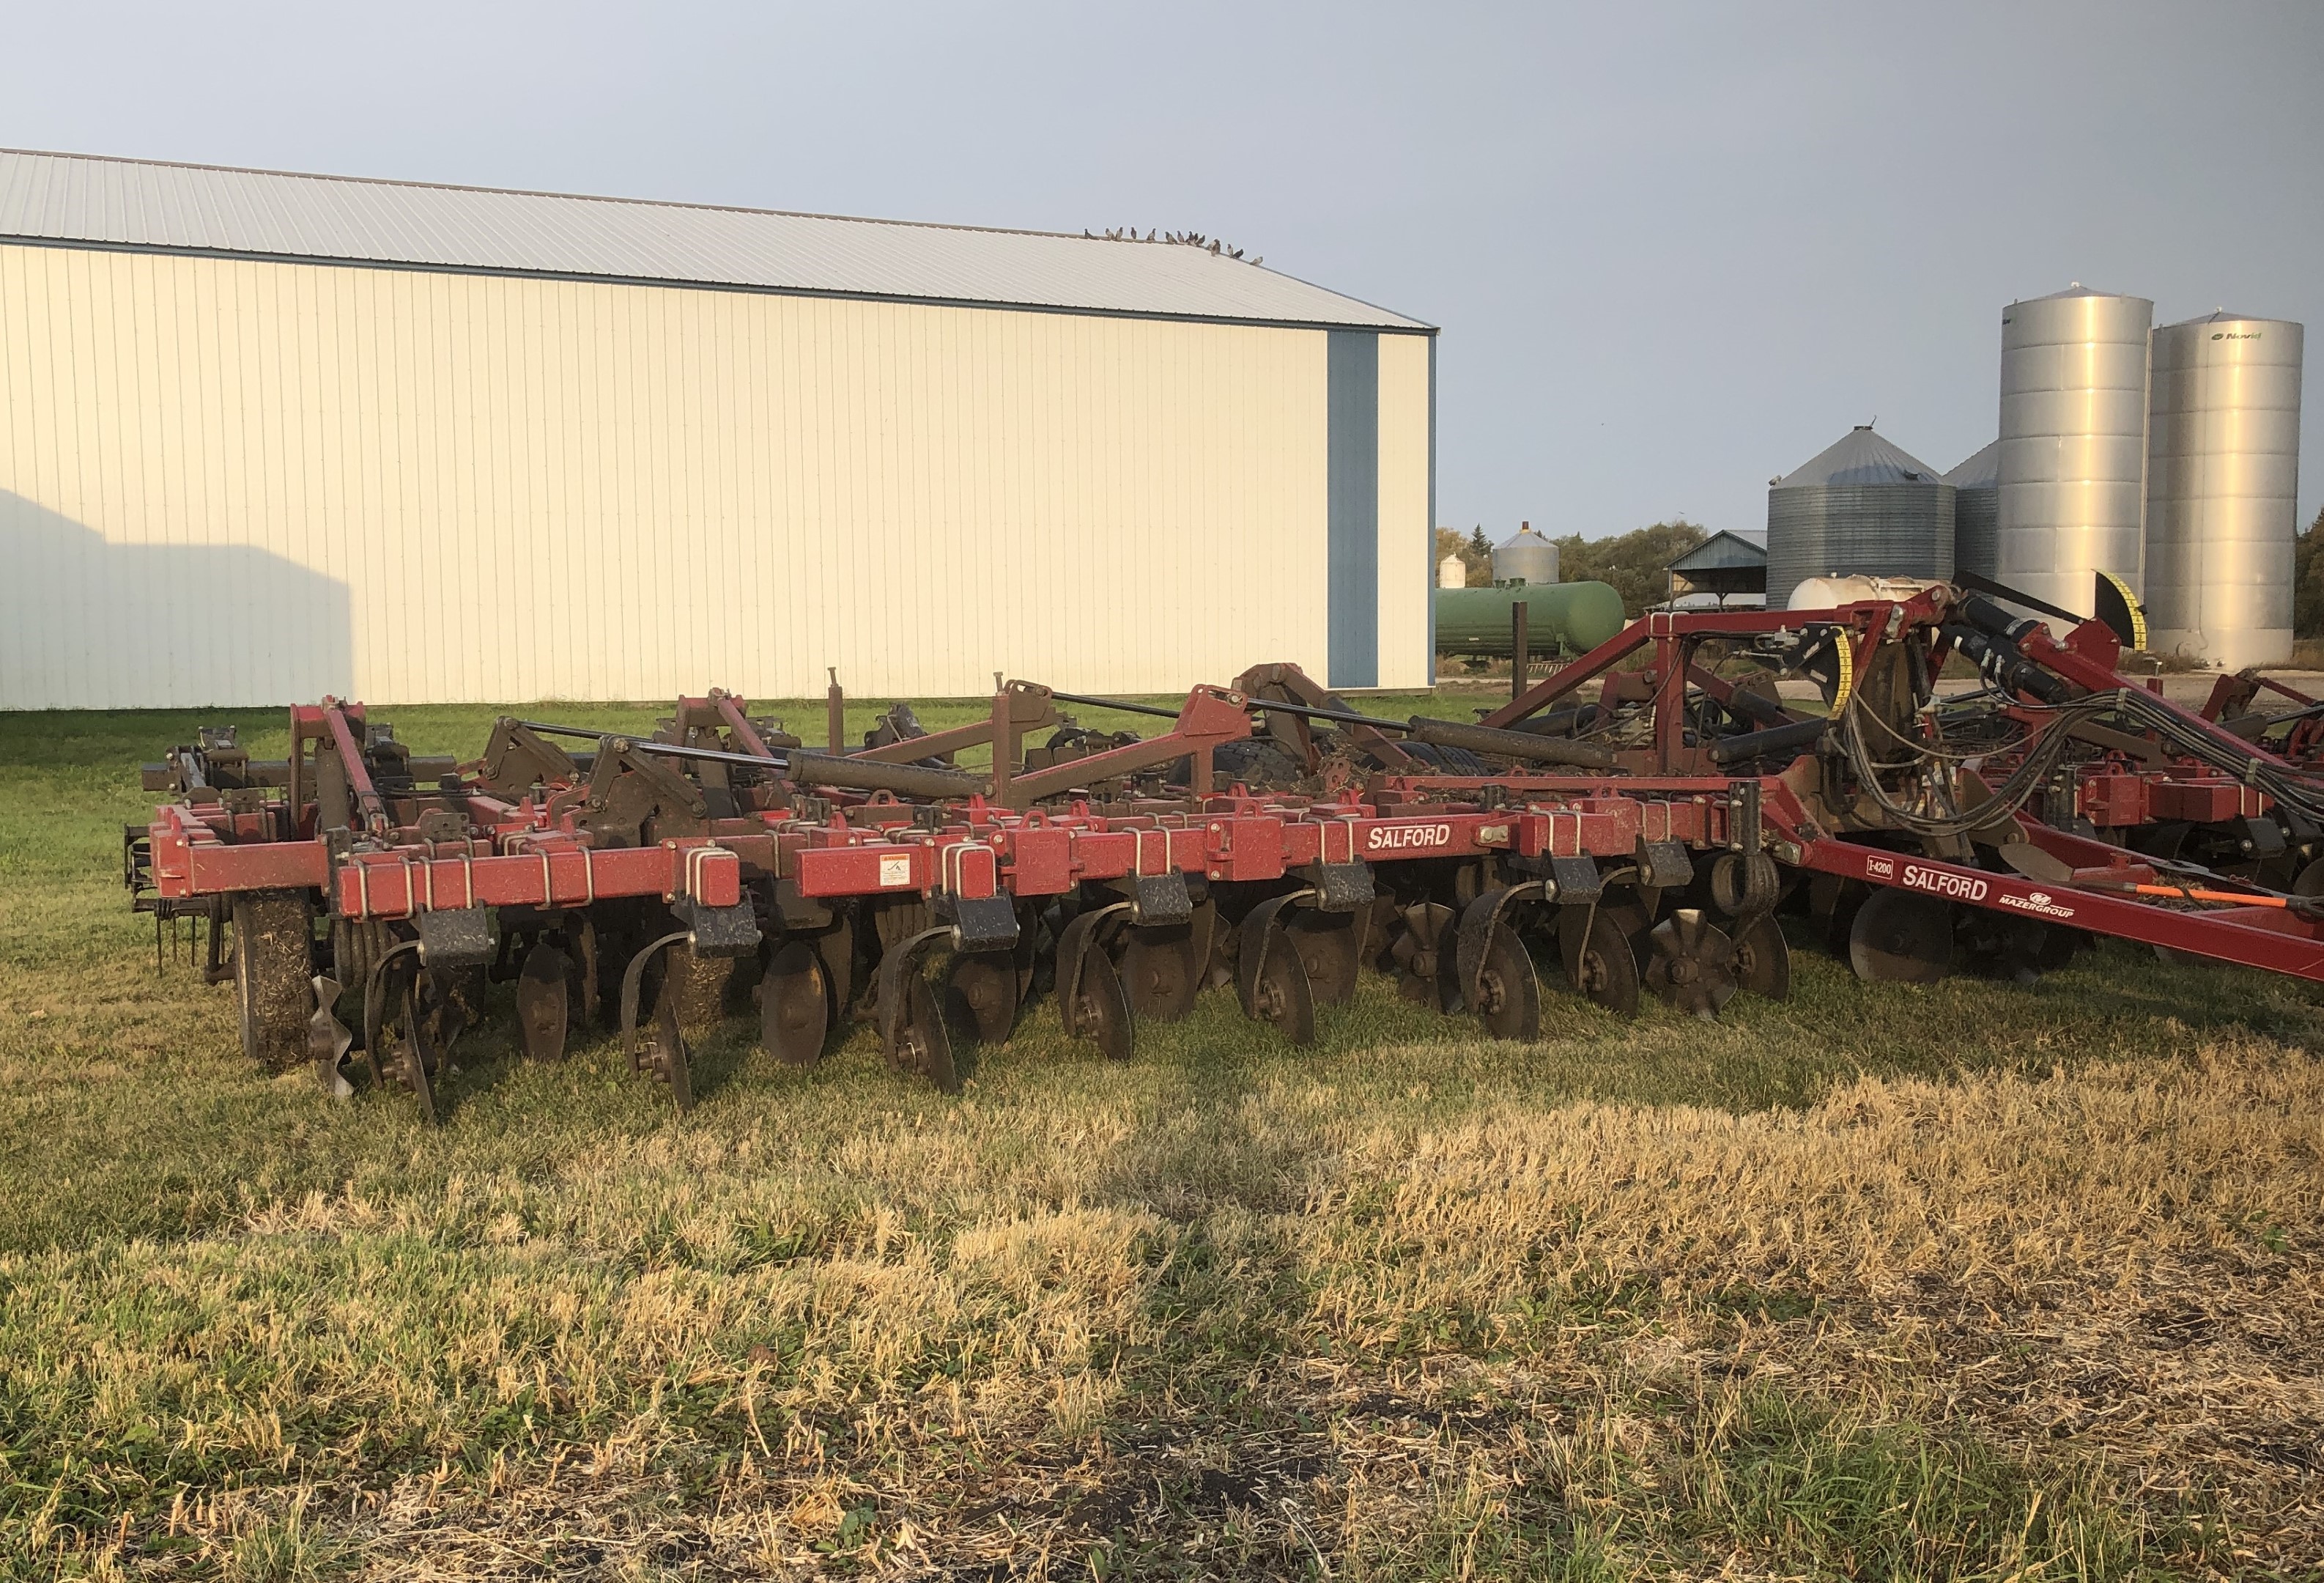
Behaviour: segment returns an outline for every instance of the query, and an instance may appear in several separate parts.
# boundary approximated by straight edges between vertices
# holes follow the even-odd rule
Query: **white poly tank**
[[[1520,580],[1531,587],[1555,585],[1560,579],[1558,547],[1545,536],[1531,529],[1529,522],[1522,523],[1519,531],[1491,551],[1492,574],[1496,584]]]
[[[2148,360],[2153,303],[2147,299],[2093,292],[2077,282],[2065,292],[2010,304],[2003,317],[1994,574],[1999,581],[2088,616],[2095,614],[2095,572],[2105,569],[2138,591],[2144,581]]]
[[[2151,648],[2204,659],[2227,671],[2283,662],[2292,652],[2303,329],[2298,323],[2221,312],[2160,329],[2153,333],[2145,591]]]
[[[1437,566],[1437,587],[1446,588],[1461,588],[1466,586],[1466,564],[1458,554],[1448,554],[1442,558]]]

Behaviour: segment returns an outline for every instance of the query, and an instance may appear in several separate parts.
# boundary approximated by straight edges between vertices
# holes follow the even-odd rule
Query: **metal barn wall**
[[[48,247],[0,246],[0,708],[253,705],[336,693],[384,702],[663,698],[718,684],[765,699],[820,694],[827,664],[862,694],[973,695],[991,690],[993,669],[1084,690],[1168,690],[1278,658],[1323,672],[1326,634],[1326,331]],[[1425,337],[1380,336],[1380,684],[1425,684],[1427,409]]]
[[[1433,414],[1430,338],[1416,335],[1383,333],[1379,338],[1378,625],[1379,634],[1378,686],[1426,688],[1434,685],[1433,606],[1430,569],[1434,558],[1430,473]]]

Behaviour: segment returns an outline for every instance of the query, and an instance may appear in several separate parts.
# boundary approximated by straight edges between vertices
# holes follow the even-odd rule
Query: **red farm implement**
[[[1647,996],[1711,1017],[1736,994],[1786,995],[1791,951],[1778,911],[1806,909],[1864,977],[1930,980],[1965,962],[2022,976],[2103,936],[2310,979],[2324,977],[2324,905],[2297,893],[2324,837],[2324,785],[2290,737],[2177,708],[2120,676],[2115,632],[2079,622],[2059,638],[1983,593],[1942,586],[1820,612],[1651,616],[1477,722],[1367,715],[1286,665],[1262,666],[1167,708],[1007,682],[973,724],[930,734],[899,704],[860,747],[843,743],[836,684],[826,746],[815,752],[726,693],[685,699],[652,738],[503,717],[475,760],[416,759],[354,703],[294,708],[289,760],[261,765],[214,733],[148,771],[148,785],[178,794],[128,836],[128,872],[141,907],[212,919],[213,967],[233,979],[246,1053],[274,1069],[309,1061],[334,1093],[359,1076],[410,1090],[433,1115],[435,1077],[495,980],[511,983],[522,1048],[555,1060],[576,1022],[600,1018],[684,1108],[691,1104],[690,1038],[754,996],[763,1047],[780,1061],[811,1062],[851,1017],[869,1016],[893,1066],[949,1089],[960,1081],[959,1041],[999,1044],[1037,1003],[1053,1002],[1066,1032],[1127,1060],[1138,1023],[1182,1017],[1203,990],[1231,988],[1246,1014],[1304,1042],[1370,967],[1393,975],[1403,994],[1522,1040],[1557,1015],[1542,975],[1621,1014]],[[1105,707],[1167,718],[1157,736],[1083,729],[1060,706]],[[1977,662],[1984,685],[1971,699],[1940,699],[1933,680],[1956,653]],[[1821,708],[1785,703],[1773,680],[1814,680]]]

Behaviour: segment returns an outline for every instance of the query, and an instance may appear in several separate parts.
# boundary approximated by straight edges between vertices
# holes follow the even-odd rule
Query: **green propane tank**
[[[1535,654],[1547,654],[1561,649],[1574,655],[1585,653],[1617,634],[1627,623],[1621,597],[1615,588],[1600,581],[1577,581],[1536,586],[1521,584],[1497,587],[1434,589],[1435,651],[1441,655],[1508,657],[1511,653],[1511,609],[1522,598],[1528,607],[1528,648]]]

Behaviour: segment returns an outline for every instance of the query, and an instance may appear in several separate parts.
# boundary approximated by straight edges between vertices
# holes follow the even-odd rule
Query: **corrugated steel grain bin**
[[[1860,426],[1800,467],[1771,483],[1768,500],[1766,606],[1785,609],[1794,587],[1806,578],[1848,574],[1935,579],[1950,578],[1954,567],[1954,490],[1928,466],[1880,437],[1868,426]]]

